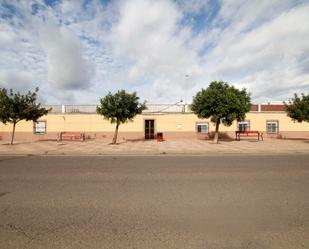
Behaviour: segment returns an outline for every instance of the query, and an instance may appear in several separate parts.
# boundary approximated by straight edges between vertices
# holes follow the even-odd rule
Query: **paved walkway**
[[[97,155],[120,154],[207,154],[211,155],[216,154],[289,154],[293,154],[297,153],[304,154],[309,153],[309,140],[275,140],[257,141],[250,140],[234,141],[222,141],[218,144],[214,144],[210,141],[200,140],[172,140],[161,142],[157,142],[156,140],[138,141],[122,141],[115,145],[111,145],[109,142],[100,140],[88,140],[84,142],[74,141],[65,141],[61,142],[51,141],[23,142],[17,142],[12,146],[3,141],[0,145],[0,154],[5,155],[27,155],[31,154],[36,155]]]

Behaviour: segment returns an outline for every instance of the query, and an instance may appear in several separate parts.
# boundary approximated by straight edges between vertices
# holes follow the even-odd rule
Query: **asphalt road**
[[[67,248],[72,249],[85,248],[89,249],[104,248],[146,249],[150,248],[251,249],[287,248],[292,249],[309,248],[309,155],[267,156],[176,157],[163,155],[159,156],[126,157],[98,156],[90,157],[42,156],[14,157],[0,157],[0,248],[7,249],[13,248],[32,249]]]

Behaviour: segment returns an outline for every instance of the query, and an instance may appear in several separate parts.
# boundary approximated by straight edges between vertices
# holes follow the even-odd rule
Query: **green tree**
[[[116,123],[116,127],[112,143],[115,144],[117,140],[118,130],[120,124],[125,123],[132,120],[137,114],[141,114],[146,107],[145,103],[139,103],[139,97],[137,97],[136,92],[131,94],[124,91],[126,90],[121,90],[114,94],[114,95],[110,93],[100,100],[101,105],[97,107],[97,113],[104,116],[105,119],[110,120],[111,123]]]
[[[286,108],[287,115],[294,120],[300,122],[304,121],[309,122],[309,95],[301,94],[301,97],[300,97],[296,94],[294,94],[294,98],[287,103],[284,103]]]
[[[211,118],[211,122],[215,123],[215,131],[214,142],[218,144],[219,129],[219,125],[222,123],[227,126],[230,126],[234,120],[241,121],[245,119],[246,113],[250,111],[251,104],[250,101],[250,95],[245,89],[239,90],[231,86],[224,82],[220,81],[212,81],[207,89],[202,89],[194,96],[193,101],[191,108],[194,113],[200,118]]]
[[[49,110],[43,108],[38,104],[36,103],[38,88],[36,88],[34,92],[29,91],[27,94],[23,95],[18,92],[15,94],[11,88],[9,92],[4,88],[0,88],[0,121],[5,124],[8,123],[13,123],[13,128],[10,145],[12,145],[14,140],[15,130],[16,125],[19,121],[24,120],[28,121],[31,120],[35,122],[42,116],[47,114]]]

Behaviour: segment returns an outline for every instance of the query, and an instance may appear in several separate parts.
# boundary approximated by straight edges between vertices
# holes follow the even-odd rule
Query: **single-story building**
[[[120,125],[118,138],[119,140],[140,139],[153,139],[157,132],[163,132],[164,139],[207,139],[214,135],[215,127],[208,119],[199,119],[190,109],[190,105],[185,104],[169,105],[158,104],[147,105],[147,109],[142,114],[136,116],[133,121]],[[52,111],[47,115],[40,118],[36,123],[23,121],[19,122],[16,127],[16,132],[15,139],[19,141],[29,141],[39,140],[56,139],[59,132],[66,131],[76,131],[85,132],[86,138],[93,139],[111,139],[114,133],[115,125],[106,120],[100,115],[96,114],[96,105],[48,105],[50,106],[43,106],[47,108],[52,107]],[[295,122],[288,117],[283,104],[253,104],[244,122],[239,122],[235,121],[230,127],[220,125],[220,136],[223,137],[235,138],[235,131],[240,130],[254,130],[263,132],[264,139],[271,138],[309,138],[309,123],[305,122],[301,123]],[[9,140],[11,135],[12,125],[0,123],[0,136],[2,140]]]

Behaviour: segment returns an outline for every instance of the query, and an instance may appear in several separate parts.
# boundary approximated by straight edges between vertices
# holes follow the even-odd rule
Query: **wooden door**
[[[145,120],[145,139],[154,139],[154,120]]]

